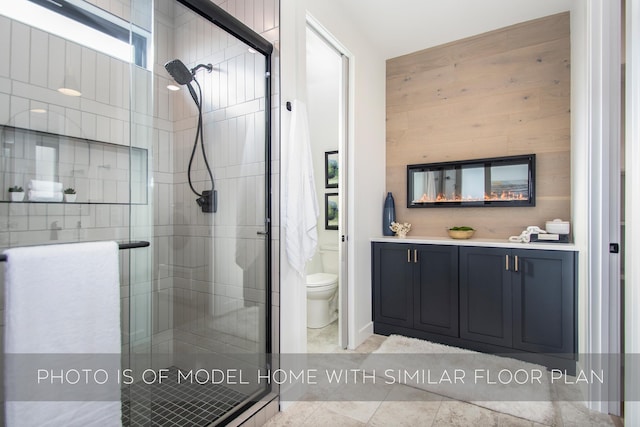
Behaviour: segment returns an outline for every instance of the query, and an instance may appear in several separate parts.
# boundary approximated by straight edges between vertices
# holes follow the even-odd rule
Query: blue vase
[[[391,222],[395,222],[395,206],[393,197],[391,192],[388,192],[385,200],[383,212],[383,236],[392,236],[395,234],[390,228]]]

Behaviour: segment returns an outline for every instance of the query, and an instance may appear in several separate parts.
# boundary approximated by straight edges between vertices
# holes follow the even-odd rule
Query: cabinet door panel
[[[566,353],[566,357],[571,357],[574,350],[574,297],[573,252],[520,250],[512,252],[518,256],[518,271],[513,273],[514,311],[514,348],[535,352],[558,353]]]
[[[411,253],[411,244],[376,243],[373,245],[374,265],[373,278],[374,286],[374,321],[382,322],[393,325],[409,327],[413,327],[413,306],[412,302],[413,264],[410,259]]]
[[[460,247],[460,336],[467,339],[492,344],[509,347],[512,343],[512,317],[510,272],[507,268],[506,262],[509,251],[495,248]]]
[[[453,336],[459,336],[458,323],[458,247],[452,246],[419,245],[413,261],[418,269],[415,274],[414,327],[421,330]]]

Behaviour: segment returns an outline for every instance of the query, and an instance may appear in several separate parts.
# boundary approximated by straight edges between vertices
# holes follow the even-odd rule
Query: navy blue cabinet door
[[[513,291],[513,312],[514,338],[513,347],[522,350],[543,353],[553,353],[559,357],[573,358],[575,336],[574,329],[575,306],[574,283],[574,252],[530,250],[513,250],[514,264],[512,279]]]
[[[508,347],[512,346],[512,294],[509,250],[497,248],[477,247],[459,247],[460,281],[460,337],[474,341]]]
[[[373,299],[374,321],[409,328],[413,327],[413,288],[413,273],[414,269],[412,245],[407,244],[383,243],[373,243],[373,250]]]
[[[457,246],[423,245],[415,245],[414,250],[414,262],[417,268],[415,272],[413,309],[414,313],[414,328],[428,332],[432,332],[455,337],[459,337],[458,322],[458,250]]]

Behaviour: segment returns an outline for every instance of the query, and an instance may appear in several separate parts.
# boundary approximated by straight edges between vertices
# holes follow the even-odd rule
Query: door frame
[[[608,384],[603,387],[592,383],[584,388],[588,408],[605,413],[620,414],[620,367],[613,358],[597,357],[602,354],[621,354],[621,312],[619,274],[619,254],[611,254],[609,244],[618,242],[620,217],[619,213],[620,169],[619,153],[621,117],[621,1],[597,0],[575,1],[572,5],[571,14],[572,86],[571,90],[572,142],[572,213],[574,225],[574,240],[580,252],[579,269],[578,324],[580,361],[578,369],[607,372]]]
[[[327,46],[331,48],[341,57],[342,67],[340,86],[339,111],[339,141],[338,146],[339,180],[338,184],[339,202],[339,218],[338,225],[339,247],[338,302],[339,309],[338,316],[338,344],[340,348],[347,349],[349,342],[349,330],[352,323],[350,314],[352,305],[349,297],[352,293],[352,284],[349,278],[349,256],[350,251],[349,236],[349,182],[348,178],[349,164],[349,141],[351,132],[349,119],[352,108],[350,93],[351,70],[350,66],[351,56],[345,47],[311,15],[307,12],[306,19],[306,27],[315,33]]]
[[[640,183],[640,169],[634,163],[640,156],[640,83],[640,10],[640,0],[626,0],[626,73],[625,95],[626,100],[625,117],[625,157],[626,161],[625,174],[625,323],[624,350],[625,354],[640,354],[640,313],[637,308],[640,303],[640,292],[638,285],[640,278],[640,266],[637,261],[640,255],[640,197],[637,193]],[[640,374],[640,368],[637,363],[630,363],[625,368],[625,394],[629,396],[638,396],[640,389],[637,379]],[[640,401],[624,401],[625,425],[640,425]]]

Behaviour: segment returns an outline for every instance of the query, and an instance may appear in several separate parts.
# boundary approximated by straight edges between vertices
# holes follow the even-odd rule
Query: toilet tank
[[[338,245],[321,245],[320,250],[321,258],[322,260],[323,272],[327,273],[331,273],[338,274],[339,267],[338,250]]]

